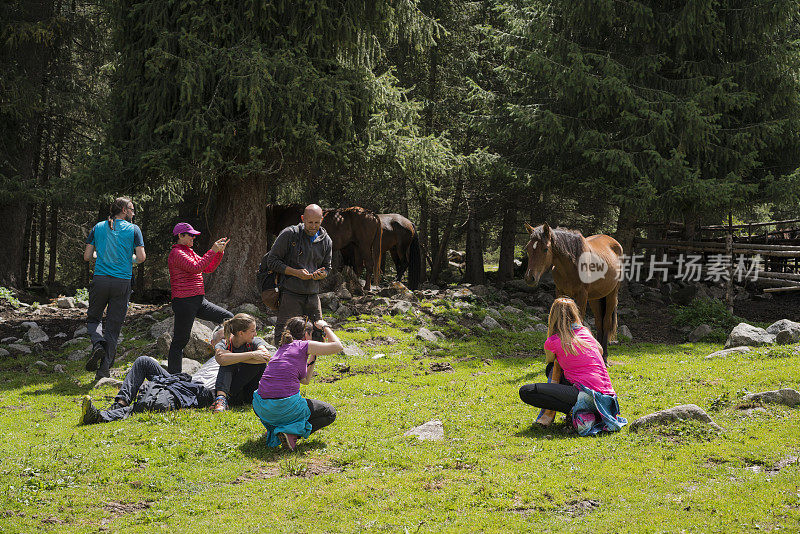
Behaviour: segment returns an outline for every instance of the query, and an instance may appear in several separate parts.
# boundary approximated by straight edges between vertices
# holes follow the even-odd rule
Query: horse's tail
[[[414,234],[410,243],[408,255],[409,267],[409,272],[408,277],[410,289],[414,290],[418,289],[420,282],[422,264],[421,263],[422,257],[418,234],[414,227]]]
[[[614,309],[613,313],[610,331],[609,332],[609,339],[613,341],[618,341],[617,337],[618,315],[617,310],[618,306]],[[604,303],[607,303],[607,297],[603,297]],[[608,311],[606,305],[606,314]]]

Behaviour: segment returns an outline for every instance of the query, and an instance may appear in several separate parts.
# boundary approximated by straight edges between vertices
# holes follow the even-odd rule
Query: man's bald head
[[[304,230],[309,236],[313,236],[319,231],[323,218],[323,211],[321,207],[315,204],[309,204],[304,210],[304,214],[300,217],[304,224]]]

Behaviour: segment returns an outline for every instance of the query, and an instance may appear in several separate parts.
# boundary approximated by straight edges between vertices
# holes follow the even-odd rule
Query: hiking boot
[[[102,366],[96,371],[95,380],[95,381],[99,381],[103,378],[110,378],[110,369],[106,366]]]
[[[122,404],[118,399],[115,399],[113,403],[107,408],[107,411],[123,408],[127,406],[126,404]]]
[[[78,424],[83,425],[99,423],[101,421],[100,412],[97,408],[93,406],[92,401],[90,396],[87,395],[82,398],[82,404],[81,415]]]
[[[277,435],[283,447],[291,451],[295,450],[298,437],[297,435],[288,433],[279,432]]]
[[[210,409],[215,413],[220,413],[228,409],[228,400],[226,396],[222,395],[218,395],[215,400]]]
[[[106,355],[106,351],[105,344],[101,342],[94,345],[89,359],[84,366],[87,371],[96,371],[98,368],[100,363]]]

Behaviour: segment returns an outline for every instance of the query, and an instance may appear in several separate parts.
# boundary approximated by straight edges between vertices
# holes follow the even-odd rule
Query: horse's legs
[[[581,318],[585,324],[585,319],[586,309],[588,297],[588,293],[586,289],[582,287],[577,293],[573,299],[577,306],[580,313]]]
[[[396,271],[396,281],[402,281],[402,278],[407,267],[407,262],[402,260],[398,251],[399,245],[391,248],[390,252],[395,265]]]
[[[591,308],[595,320],[595,324],[597,335],[596,339],[598,340],[603,348],[603,358],[606,359],[606,337],[604,327],[604,320],[603,322],[604,314],[603,298],[589,301],[589,305]]]
[[[619,284],[616,289],[609,294],[604,298],[605,302],[605,306],[603,322],[603,326],[605,334],[606,344],[609,338],[616,338],[617,320],[618,292]],[[607,361],[608,356],[606,351],[603,358]]]

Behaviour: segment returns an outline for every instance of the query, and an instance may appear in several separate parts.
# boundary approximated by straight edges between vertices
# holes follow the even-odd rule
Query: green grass
[[[81,395],[89,392],[91,376],[79,362],[66,362],[66,352],[0,359],[0,532],[94,532],[101,528],[115,532],[436,532],[750,532],[765,530],[796,532],[800,523],[800,464],[790,465],[773,474],[767,473],[778,460],[800,454],[800,410],[773,405],[748,414],[736,408],[743,392],[798,386],[796,347],[762,348],[727,359],[703,360],[703,356],[722,347],[717,344],[652,345],[623,343],[612,347],[610,373],[627,420],[682,403],[698,403],[726,430],[721,435],[695,423],[587,438],[567,434],[560,423],[549,429],[531,428],[537,411],[520,402],[517,389],[524,383],[543,380],[542,334],[502,333],[479,333],[458,323],[461,313],[485,314],[481,309],[462,310],[439,300],[429,304],[436,320],[427,314],[350,318],[343,333],[344,342],[360,344],[367,354],[360,357],[333,356],[319,359],[321,378],[339,376],[333,364],[347,363],[351,371],[330,384],[316,379],[302,394],[332,403],[339,413],[336,423],[302,442],[294,455],[264,447],[261,426],[250,409],[240,408],[218,416],[202,410],[137,415],[124,422],[76,427]],[[402,433],[433,418],[444,421],[445,441],[423,442]],[[413,338],[422,325],[456,340],[431,345]],[[29,370],[35,360],[66,364],[66,375]],[[122,344],[128,366],[150,340],[140,339]],[[451,362],[453,372],[430,372],[433,362]],[[107,389],[90,393],[102,404],[116,392]],[[503,314],[500,322],[511,323],[516,319]]]

